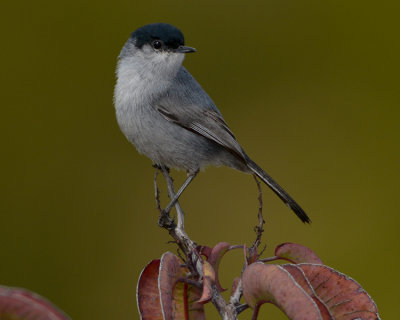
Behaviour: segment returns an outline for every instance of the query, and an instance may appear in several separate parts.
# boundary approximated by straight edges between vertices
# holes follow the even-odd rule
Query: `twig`
[[[189,238],[184,229],[183,217],[184,213],[177,200],[175,207],[177,211],[178,222],[177,226],[175,223],[171,224],[171,220],[170,216],[163,211],[160,216],[159,225],[167,229],[170,234],[178,244],[179,248],[183,251],[186,256],[186,264],[194,275],[197,275],[197,278],[201,280],[203,277],[203,261],[197,249],[197,244]],[[215,283],[212,287],[212,296],[211,300],[221,316],[223,320],[237,320],[237,315],[236,306],[232,303],[227,303],[220,293]],[[166,167],[161,167],[158,169],[162,172],[167,184],[168,194],[170,199],[175,198],[175,193],[172,179]],[[158,191],[156,191],[156,202],[159,195]],[[161,218],[168,217],[170,220]]]
[[[176,282],[183,282],[195,287],[199,289],[202,289],[202,286],[200,282],[190,279],[183,277],[178,277],[180,278],[176,279]]]
[[[197,174],[199,170],[196,171],[190,174],[188,172],[188,177],[180,188],[175,194],[173,198],[172,197],[170,202],[164,209],[165,212],[169,213],[172,208],[178,200],[182,193],[193,180]],[[177,211],[178,217],[178,227],[180,228],[184,228],[183,222],[184,220],[183,212]],[[171,177],[172,181],[174,180]]]
[[[242,283],[241,279],[240,279],[237,285],[235,290],[232,294],[230,298],[230,304],[234,305],[236,308],[239,304],[240,306],[240,301],[242,294]]]
[[[157,179],[159,170],[160,169],[156,168],[154,174],[154,188],[155,194],[156,206],[161,215],[162,213],[162,211],[160,203],[160,192],[157,183]]]
[[[160,194],[157,183],[158,171],[159,170],[161,170],[161,168],[157,166],[152,166],[156,168],[154,176],[154,182],[153,180],[155,193],[156,206],[160,213],[159,221],[158,222],[159,226],[161,226],[167,229],[167,230],[171,230],[175,229],[176,225],[174,221],[170,216],[168,212],[164,212],[161,208],[160,201]]]
[[[249,306],[248,304],[241,304],[237,306],[236,309],[237,314],[239,314],[250,307]]]
[[[189,238],[184,229],[183,225],[183,221],[179,219],[183,217],[184,213],[178,201],[175,203],[175,207],[178,213],[178,223],[177,226],[174,222],[174,227],[170,229],[170,225],[165,225],[161,222],[160,226],[166,228],[177,243],[188,259],[192,255],[197,253],[197,258],[187,262],[196,262],[195,265],[198,264],[201,259],[196,250],[197,244]],[[160,170],[166,180],[169,198],[174,198],[175,194],[173,180],[169,174],[169,170],[167,168],[162,166]],[[202,276],[202,266],[200,262],[199,267],[194,267],[198,275]],[[169,216],[164,210],[161,216],[165,215]],[[188,264],[190,268],[190,263],[188,263]]]
[[[254,229],[256,233],[256,238],[253,243],[251,247],[250,246],[249,251],[251,258],[257,252],[257,248],[258,248],[261,242],[262,234],[264,231],[263,226],[265,222],[263,218],[262,212],[263,206],[262,195],[262,191],[260,183],[257,178],[256,175],[253,175],[255,181],[258,189],[258,199],[259,203],[258,218],[258,224]]]
[[[228,305],[220,293],[215,283],[212,287],[213,293],[211,301],[218,311],[221,316],[223,320],[237,320],[237,316],[236,309],[234,305],[230,303]]]
[[[169,175],[169,171],[166,167],[162,166],[160,170],[162,173],[167,183],[168,193],[170,199],[173,199],[175,196],[173,181],[172,177]],[[180,229],[183,233],[184,231],[184,213],[178,201],[176,201],[175,204],[175,208],[177,212],[177,218],[178,222],[177,223],[178,229]]]

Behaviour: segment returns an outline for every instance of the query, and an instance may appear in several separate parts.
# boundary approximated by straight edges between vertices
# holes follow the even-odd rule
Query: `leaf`
[[[213,249],[207,246],[197,246],[196,250],[200,253],[199,254],[204,256],[208,259],[209,255],[210,256],[212,250]]]
[[[200,289],[197,288],[192,286],[188,286],[188,291],[187,299],[189,320],[206,320],[204,308],[202,304],[198,302],[201,293]]]
[[[301,264],[297,265],[303,272],[316,295],[323,303],[332,315],[333,319],[349,320],[353,319],[372,320],[380,319],[376,305],[366,291],[353,279],[327,266],[311,264]]]
[[[160,263],[159,276],[158,282],[162,309],[165,320],[174,319],[187,319],[187,285],[183,284],[176,285],[179,278],[185,278],[187,272],[186,268],[182,267],[179,258],[170,252],[167,252],[162,255]]]
[[[201,293],[200,289],[189,285],[186,281],[188,272],[187,268],[183,267],[179,258],[167,251],[159,260],[154,260],[148,264],[142,272],[138,283],[137,296],[139,311],[142,320],[201,320],[205,319],[203,306],[196,301],[199,300]]]
[[[286,269],[293,277],[296,281],[314,301],[317,305],[320,311],[323,320],[329,320],[334,319],[332,315],[327,307],[323,301],[316,295],[314,290],[311,285],[306,276],[302,270],[299,265],[292,264],[282,265],[282,267]]]
[[[291,243],[284,243],[277,246],[275,250],[275,255],[279,258],[287,260],[293,263],[307,263],[322,264],[322,262],[316,254],[310,249],[306,247],[299,244]]]
[[[213,268],[215,272],[215,282],[218,288],[218,290],[222,292],[226,290],[227,289],[222,288],[222,287],[219,281],[218,270],[219,272],[219,265],[224,254],[229,251],[230,247],[230,244],[226,242],[220,242],[213,248],[209,254],[207,261],[210,263]]]
[[[142,320],[163,320],[163,316],[161,308],[159,292],[158,285],[158,280],[160,263],[160,259],[155,259],[150,262],[143,270],[139,278],[137,289],[137,303],[140,315]]]
[[[313,300],[297,283],[287,270],[278,265],[258,263],[253,263],[247,267],[243,273],[242,278],[243,294],[246,301],[252,308],[258,309],[260,305],[267,302],[275,304],[278,307],[292,320],[318,320],[323,319],[317,306]]]
[[[214,270],[210,263],[206,262],[208,261],[203,261],[203,288],[202,295],[198,302],[199,303],[204,304],[210,301],[212,297],[213,293],[213,285],[215,282],[216,275]]]
[[[71,319],[49,301],[37,294],[26,289],[12,288],[4,286],[0,286],[0,319],[21,320],[68,320]]]

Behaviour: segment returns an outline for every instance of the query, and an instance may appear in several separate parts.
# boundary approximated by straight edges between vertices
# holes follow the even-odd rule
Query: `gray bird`
[[[184,36],[179,29],[169,24],[161,23],[154,23],[142,27],[133,32],[123,47],[118,59],[117,78],[114,95],[117,120],[122,131],[130,142],[136,147],[138,151],[151,159],[155,165],[186,170],[189,176],[168,207],[169,210],[187,186],[201,169],[209,165],[224,165],[246,173],[253,173],[272,189],[285,204],[304,222],[310,222],[309,218],[300,206],[266,173],[246,154],[227,125],[213,101],[188,71],[182,65],[186,53],[197,52],[193,47],[184,46]]]

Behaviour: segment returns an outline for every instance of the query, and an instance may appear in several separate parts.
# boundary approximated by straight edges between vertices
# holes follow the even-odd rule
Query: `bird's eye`
[[[154,49],[158,50],[162,48],[162,41],[158,40],[154,40],[152,44]]]

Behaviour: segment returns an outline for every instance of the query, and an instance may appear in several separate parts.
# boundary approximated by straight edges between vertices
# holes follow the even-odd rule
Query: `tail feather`
[[[310,219],[301,207],[293,200],[289,194],[288,195],[284,189],[279,185],[262,169],[258,166],[255,162],[248,158],[247,161],[248,168],[262,180],[265,184],[269,186],[280,199],[300,218],[302,222],[306,223],[310,223],[311,221]]]

